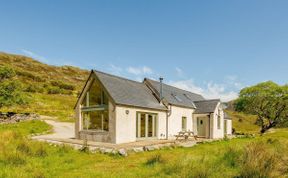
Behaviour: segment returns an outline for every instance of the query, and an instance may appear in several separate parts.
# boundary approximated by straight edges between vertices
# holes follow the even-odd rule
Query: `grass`
[[[238,138],[227,141],[220,141],[209,143],[201,144],[191,148],[180,148],[159,150],[151,152],[132,153],[127,157],[114,156],[97,153],[93,154],[74,150],[68,146],[55,146],[35,141],[31,141],[28,136],[30,133],[39,133],[50,129],[48,125],[40,121],[31,121],[8,125],[0,125],[0,177],[75,177],[276,177],[288,175],[288,167],[287,163],[288,159],[288,129],[278,129],[273,132],[254,138]]]
[[[13,111],[19,113],[23,112],[36,113],[42,115],[54,117],[55,119],[59,121],[74,122],[74,112],[73,108],[76,102],[76,97],[65,95],[51,95],[36,93],[30,96],[32,97],[30,104],[29,102],[29,104],[25,106],[21,105],[16,105],[9,107],[5,107],[1,108],[1,111],[4,112]]]
[[[228,110],[224,111],[227,112],[232,119],[233,123],[232,122],[233,127],[235,130],[235,132],[240,134],[245,133],[254,134],[258,134],[260,130],[260,128],[259,126],[255,124],[257,119],[257,116],[253,115],[250,115],[233,111]]]
[[[5,66],[14,70],[17,75],[12,79],[18,81],[22,85],[21,89],[27,97],[29,101],[27,105],[15,105],[1,108],[0,112],[13,112],[24,113],[31,112],[54,117],[60,121],[74,121],[74,113],[73,108],[78,96],[84,85],[89,74],[89,71],[80,69],[80,68],[69,66],[54,66],[45,64],[25,56],[9,54],[0,52],[0,66]]]

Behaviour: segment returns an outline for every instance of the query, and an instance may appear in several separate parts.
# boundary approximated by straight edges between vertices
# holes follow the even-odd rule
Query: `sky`
[[[224,101],[235,99],[242,88],[268,80],[272,80],[282,85],[287,83],[288,69],[288,0],[271,1],[261,0],[243,0],[239,1],[225,0],[190,1],[152,0],[139,1],[131,0],[114,0],[93,1],[65,0],[57,1],[48,0],[6,1],[0,0],[0,51],[30,56],[44,63],[60,66],[65,65],[71,65],[90,70],[95,69],[139,81],[146,77],[158,80],[159,76],[163,76],[165,83],[204,95],[207,99],[220,98]]]

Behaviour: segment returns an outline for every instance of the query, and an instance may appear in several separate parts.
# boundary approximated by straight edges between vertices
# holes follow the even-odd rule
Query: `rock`
[[[128,155],[125,149],[119,149],[118,152],[120,155],[125,157],[128,156]]]
[[[39,115],[32,113],[24,113],[18,114],[13,112],[3,113],[0,112],[0,123],[15,123],[20,122],[26,120],[28,120],[39,119]]]
[[[102,153],[105,153],[105,148],[101,148],[98,150]]]
[[[111,153],[115,155],[118,154],[118,151],[114,149],[113,149]]]
[[[113,152],[113,149],[109,148],[105,148],[107,149],[104,149],[104,153],[107,154],[109,154]]]
[[[136,147],[132,149],[134,152],[138,153],[139,152],[143,152],[144,151],[143,147]]]
[[[146,151],[151,151],[155,150],[155,147],[153,146],[145,146],[144,149]]]
[[[187,148],[192,147],[196,145],[196,142],[183,142],[185,143],[180,143],[179,146],[181,146],[185,148]]]

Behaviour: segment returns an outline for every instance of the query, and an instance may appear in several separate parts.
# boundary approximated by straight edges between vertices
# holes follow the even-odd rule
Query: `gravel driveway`
[[[51,134],[36,136],[32,137],[35,139],[67,139],[74,138],[74,123],[62,122],[60,122],[52,120],[44,120],[46,123],[53,126],[53,133]]]

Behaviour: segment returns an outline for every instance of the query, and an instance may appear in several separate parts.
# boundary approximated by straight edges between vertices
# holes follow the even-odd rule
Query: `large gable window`
[[[81,110],[83,127],[82,128],[83,130],[102,131],[108,131],[109,121],[108,100],[108,98],[101,86],[96,80],[93,80],[92,83],[87,91],[83,100],[81,104]]]

